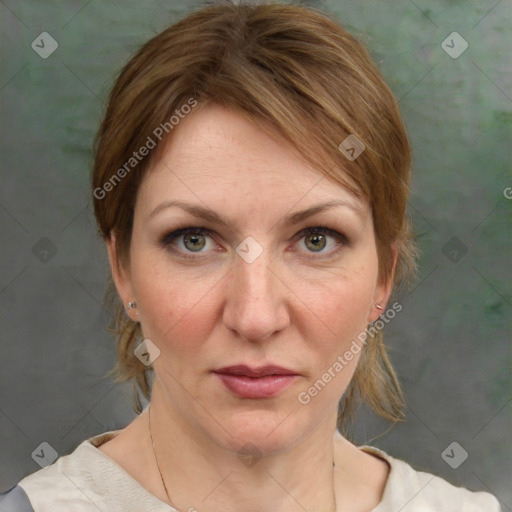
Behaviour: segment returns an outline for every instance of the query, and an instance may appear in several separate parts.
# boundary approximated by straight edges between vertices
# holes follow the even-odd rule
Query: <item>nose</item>
[[[259,342],[284,329],[289,325],[290,319],[287,307],[287,288],[275,269],[271,265],[271,261],[268,253],[265,249],[254,262],[249,263],[237,255],[232,269],[227,275],[225,308],[223,314],[223,321],[225,326],[240,337],[251,342]]]

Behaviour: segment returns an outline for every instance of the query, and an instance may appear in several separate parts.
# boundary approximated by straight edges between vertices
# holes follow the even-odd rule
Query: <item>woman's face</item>
[[[181,426],[228,449],[236,450],[250,442],[263,452],[279,451],[304,439],[322,425],[334,425],[338,402],[352,377],[360,352],[350,348],[369,322],[380,316],[375,303],[385,305],[389,290],[378,283],[378,262],[370,206],[310,168],[284,140],[270,137],[235,112],[213,105],[196,110],[180,122],[161,160],[147,173],[140,187],[136,201],[129,267],[118,273],[114,264],[114,277],[124,304],[135,299],[138,312],[128,311],[134,320],[140,321],[144,336],[159,348],[160,354],[153,363],[158,381],[165,391],[167,410]],[[315,392],[307,392],[320,379]],[[337,204],[320,209],[324,203]],[[190,232],[177,232],[186,226]],[[343,357],[350,350],[353,358]]]

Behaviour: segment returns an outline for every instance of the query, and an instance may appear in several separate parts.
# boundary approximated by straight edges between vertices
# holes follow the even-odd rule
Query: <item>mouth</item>
[[[250,367],[246,365],[238,365],[221,368],[213,372],[230,392],[242,398],[257,399],[269,398],[278,394],[291,385],[300,375],[295,371],[277,366],[271,365],[260,367]]]

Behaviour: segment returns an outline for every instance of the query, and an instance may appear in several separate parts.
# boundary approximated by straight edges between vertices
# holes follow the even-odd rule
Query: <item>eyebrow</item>
[[[149,214],[148,218],[155,216],[163,210],[173,207],[178,207],[192,215],[219,225],[228,226],[231,224],[230,220],[222,215],[202,206],[175,200],[173,201],[167,201],[160,204]],[[305,219],[328,209],[341,206],[349,208],[357,214],[362,216],[363,210],[361,206],[347,201],[339,200],[333,200],[315,205],[301,211],[289,215],[283,218],[279,223],[284,226],[291,226],[299,223]]]

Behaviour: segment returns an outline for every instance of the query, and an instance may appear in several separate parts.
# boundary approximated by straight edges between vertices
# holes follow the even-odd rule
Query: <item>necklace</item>
[[[155,448],[151,427],[151,412],[150,405],[148,405],[149,428],[150,436],[152,444],[152,448],[159,474],[160,474],[161,481],[165,491],[168,500],[172,507],[176,510],[178,510],[174,505],[169,495],[163,476],[161,471],[156,453]],[[334,494],[334,507],[333,512],[336,512],[337,508],[336,500],[336,496]],[[333,461],[333,468],[335,467],[335,463]]]
[[[154,441],[153,439],[151,427],[151,412],[150,405],[148,405],[149,428],[150,436],[151,439],[153,452],[155,457],[156,463],[160,476],[168,501],[175,510],[178,510],[174,505],[169,495],[159,464],[155,449]]]

